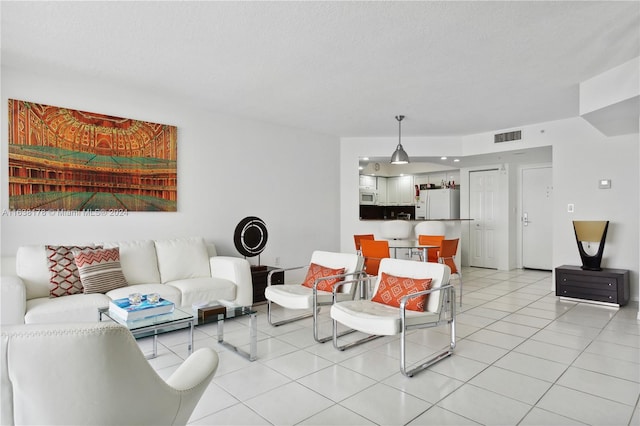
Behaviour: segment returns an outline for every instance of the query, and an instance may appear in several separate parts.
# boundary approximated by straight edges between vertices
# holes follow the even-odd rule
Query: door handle
[[[523,226],[529,226],[527,225],[531,222],[528,219],[528,213],[524,213],[523,216]]]

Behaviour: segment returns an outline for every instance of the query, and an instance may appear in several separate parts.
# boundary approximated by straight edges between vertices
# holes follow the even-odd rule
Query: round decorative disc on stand
[[[266,225],[263,220],[257,217],[250,216],[243,219],[239,222],[235,229],[234,236],[234,244],[239,253],[246,257],[250,257],[259,256],[262,251],[264,250],[267,242],[268,236]]]

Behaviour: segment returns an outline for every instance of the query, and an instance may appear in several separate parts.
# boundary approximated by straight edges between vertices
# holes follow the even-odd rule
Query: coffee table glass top
[[[185,322],[194,318],[193,312],[185,311],[175,307],[173,312],[158,315],[140,319],[126,321],[116,315],[109,312],[108,308],[101,312],[101,314],[116,322],[126,326],[129,330],[134,331],[150,327],[164,325],[169,325],[173,323],[178,323]]]

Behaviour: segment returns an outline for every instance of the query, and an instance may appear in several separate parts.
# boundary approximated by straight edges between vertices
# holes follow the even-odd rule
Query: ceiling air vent
[[[519,129],[518,131],[506,132],[507,133],[495,134],[494,137],[494,143],[499,143],[511,141],[520,140],[521,138],[521,132]]]

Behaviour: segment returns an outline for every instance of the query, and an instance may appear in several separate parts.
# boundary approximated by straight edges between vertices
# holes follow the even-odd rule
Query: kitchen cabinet
[[[442,182],[456,182],[456,185],[459,185],[460,179],[460,174],[459,170],[448,170],[450,171],[434,172],[430,173],[421,175],[414,175],[414,185],[424,185],[429,184],[438,188],[442,186]]]
[[[374,176],[364,175],[360,175],[359,178],[360,181],[359,186],[362,189],[366,189],[373,190],[377,189],[377,178]]]
[[[415,201],[415,190],[413,182],[413,176],[402,176],[398,177],[387,178],[387,205],[413,205]]]
[[[378,197],[377,197],[379,206],[380,205],[386,205],[387,203],[387,178],[383,177],[377,177],[377,189]]]
[[[601,303],[623,306],[627,304],[630,296],[629,277],[629,270],[603,268],[599,271],[583,270],[580,266],[563,265],[555,269],[556,281],[556,296],[575,298]]]
[[[414,175],[414,185],[425,185],[429,183],[429,179],[428,175],[424,174],[426,175]]]

